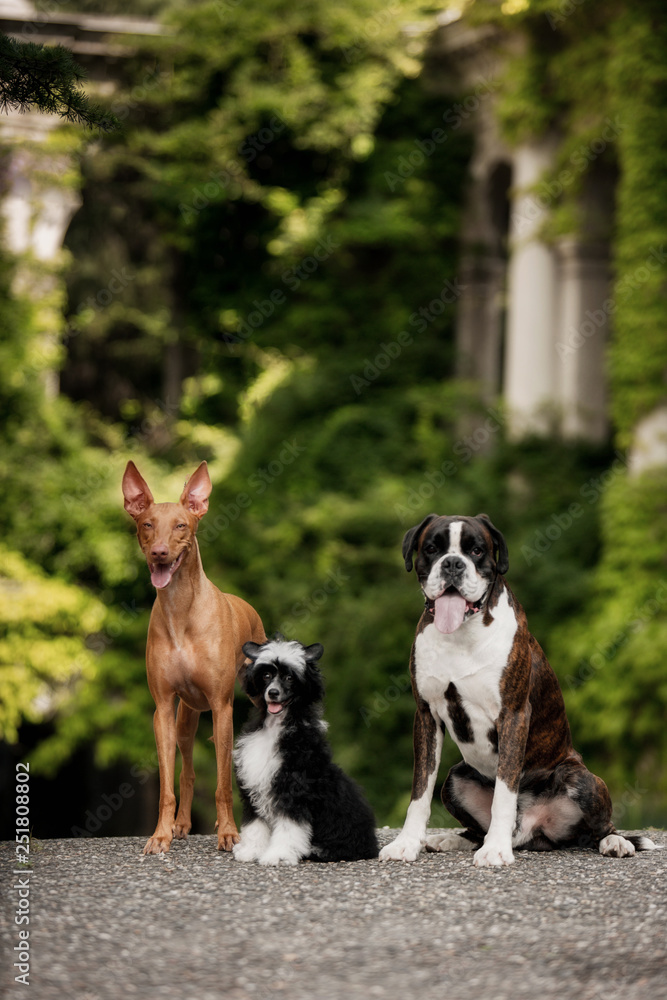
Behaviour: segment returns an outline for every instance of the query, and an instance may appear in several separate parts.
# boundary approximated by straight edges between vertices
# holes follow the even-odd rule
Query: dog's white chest
[[[496,722],[501,710],[500,681],[507,664],[517,628],[516,616],[504,591],[492,613],[494,620],[490,625],[484,626],[481,614],[466,622],[452,634],[442,634],[432,623],[416,636],[415,647],[416,684],[420,694],[428,704],[437,721],[442,721],[467,762],[489,778],[495,777],[497,766]]]
[[[255,808],[262,817],[266,819],[271,808],[270,791],[273,780],[281,764],[278,743],[281,731],[281,725],[264,725],[261,729],[239,737],[233,756],[238,780],[244,785],[248,792]]]

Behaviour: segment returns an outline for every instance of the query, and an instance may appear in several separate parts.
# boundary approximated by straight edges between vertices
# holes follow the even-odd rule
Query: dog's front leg
[[[392,860],[415,861],[423,845],[430,815],[433,792],[441,756],[443,737],[442,732],[426,702],[420,699],[415,717],[413,734],[414,750],[414,766],[411,799],[403,829],[397,838],[382,849],[379,856],[381,860]]]
[[[259,858],[260,865],[268,866],[289,865],[296,865],[300,860],[309,856],[312,848],[311,842],[312,832],[311,825],[306,821],[297,821],[287,816],[280,816],[275,819],[268,845]]]
[[[519,783],[523,766],[529,723],[529,709],[520,711],[502,710],[498,720],[499,759],[491,811],[491,821],[483,844],[474,855],[474,865],[478,867],[510,865],[514,861],[512,837],[516,821]]]
[[[174,780],[176,741],[176,727],[173,709],[174,694],[169,694],[156,699],[156,710],[154,714],[154,727],[159,767],[160,794],[158,824],[152,837],[148,839],[143,851],[144,854],[156,854],[169,852],[173,834],[176,801],[174,791]]]
[[[213,739],[215,744],[217,769],[217,784],[215,796],[217,819],[218,850],[232,851],[234,845],[240,841],[232,810],[232,759],[233,737],[233,710],[231,697],[212,704],[213,728]]]

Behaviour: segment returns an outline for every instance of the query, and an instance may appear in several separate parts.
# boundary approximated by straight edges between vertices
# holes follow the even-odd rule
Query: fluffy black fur
[[[249,642],[242,647],[251,662],[243,679],[243,687],[257,706],[254,717],[242,730],[234,755],[237,780],[243,803],[243,814],[240,849],[244,844],[244,830],[255,821],[263,822],[272,833],[282,818],[311,829],[309,850],[297,856],[313,861],[347,861],[375,858],[378,854],[374,815],[360,789],[333,761],[320,712],[325,688],[317,664],[324,649],[318,644],[307,647],[278,638],[261,645]],[[270,783],[258,781],[255,787],[244,783],[244,755],[254,741],[254,756],[266,747],[271,760],[267,762],[273,771]],[[274,849],[272,858],[240,856],[242,860],[256,860],[268,864],[295,863],[295,859],[276,858]],[[253,741],[250,737],[265,728],[271,729]],[[260,767],[255,759],[254,768],[257,773]]]

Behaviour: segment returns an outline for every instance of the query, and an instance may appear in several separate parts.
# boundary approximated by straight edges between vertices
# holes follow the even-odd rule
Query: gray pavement
[[[0,843],[3,961],[0,970],[2,996],[41,1000],[114,1000],[125,997],[146,1000],[320,1000],[401,1000],[414,997],[420,1000],[659,1000],[667,997],[666,887],[667,851],[642,853],[631,859],[606,859],[592,852],[517,853],[515,865],[501,870],[474,870],[470,853],[424,854],[413,864],[372,861],[271,869],[241,864],[217,850],[214,836],[196,836],[174,844],[169,855],[143,858],[138,838],[51,840],[32,845],[32,875],[14,875],[14,843]],[[14,947],[20,943],[14,915],[19,905],[18,879],[28,883],[30,966],[28,987],[13,982]],[[655,842],[667,844],[665,832],[652,833]],[[382,830],[381,843],[386,843],[396,831]]]

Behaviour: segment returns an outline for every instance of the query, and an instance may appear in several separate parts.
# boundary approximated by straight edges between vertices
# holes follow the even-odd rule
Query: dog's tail
[[[655,843],[649,838],[643,835],[622,835],[632,843],[636,851],[641,851],[662,850],[663,846]]]

